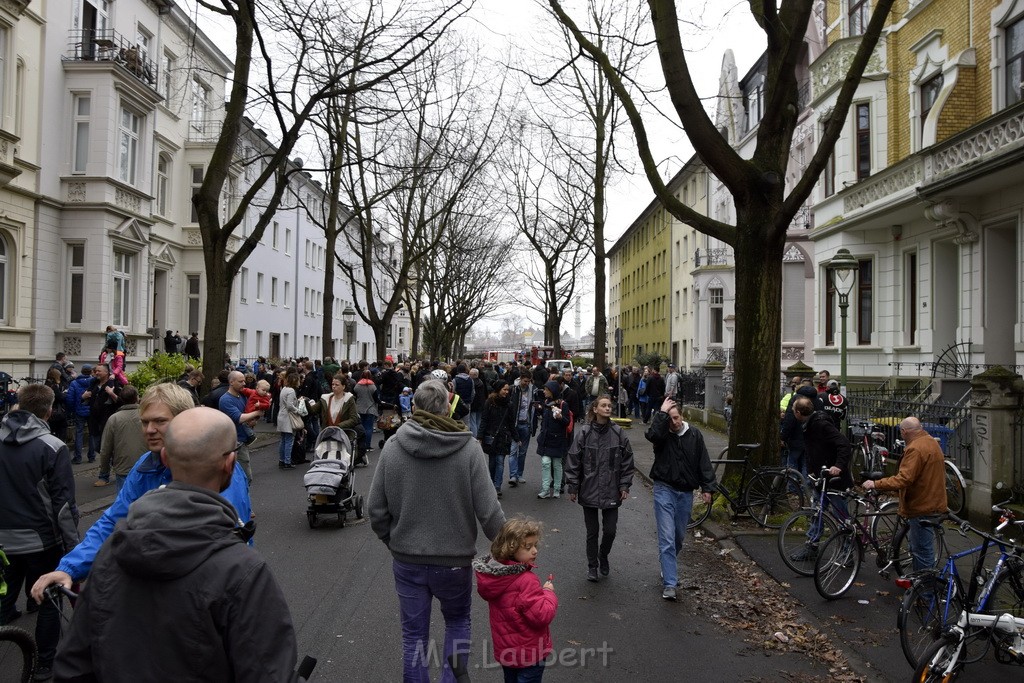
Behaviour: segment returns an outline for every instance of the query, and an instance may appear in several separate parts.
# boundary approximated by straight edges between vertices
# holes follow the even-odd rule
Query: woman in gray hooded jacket
[[[586,423],[576,430],[575,437],[566,457],[565,474],[570,500],[579,503],[583,508],[587,534],[588,581],[597,581],[599,572],[606,577],[610,571],[608,558],[616,533],[618,508],[628,496],[634,472],[633,454],[628,438],[619,426],[611,422],[612,404],[610,396],[603,395],[589,405]],[[601,538],[598,545],[599,530]]]

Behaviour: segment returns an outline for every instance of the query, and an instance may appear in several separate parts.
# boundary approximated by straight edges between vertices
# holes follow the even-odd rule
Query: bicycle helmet
[[[449,380],[449,376],[444,370],[440,369],[436,369],[431,372],[431,378],[439,380],[443,383],[447,383]]]

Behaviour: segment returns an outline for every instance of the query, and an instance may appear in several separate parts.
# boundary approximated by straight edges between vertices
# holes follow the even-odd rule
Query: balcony
[[[713,266],[730,266],[730,261],[731,249],[727,247],[722,248],[706,249],[703,252],[699,249],[695,250],[694,257],[694,268]]]
[[[222,132],[223,122],[219,120],[194,120],[189,122],[187,142],[196,143],[216,144],[218,141]]]
[[[811,79],[812,106],[820,106],[823,100],[841,86],[862,40],[861,35],[835,40],[810,67]],[[887,66],[887,38],[884,34],[879,39],[864,71],[864,80],[874,80],[885,74]]]
[[[114,64],[131,74],[135,79],[154,90],[156,89],[158,75],[156,63],[141,51],[138,45],[113,30],[84,29],[70,32],[67,53],[61,58],[66,62],[86,62]]]

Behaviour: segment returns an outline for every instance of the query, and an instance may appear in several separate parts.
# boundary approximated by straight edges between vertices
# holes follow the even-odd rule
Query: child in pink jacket
[[[507,521],[492,543],[490,555],[474,560],[473,567],[476,573],[478,593],[489,603],[490,624],[495,657],[503,669],[506,683],[541,681],[544,669],[544,658],[553,650],[549,626],[555,616],[558,603],[551,577],[542,586],[540,579],[532,570],[538,553],[540,524],[520,516]]]

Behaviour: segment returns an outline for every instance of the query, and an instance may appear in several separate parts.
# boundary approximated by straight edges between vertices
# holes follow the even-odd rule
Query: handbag
[[[308,415],[308,411],[307,406],[305,399],[296,399],[296,408],[295,413],[300,416],[304,417]]]
[[[288,413],[288,415],[292,429],[297,431],[304,428],[304,422],[301,417],[295,413]]]

